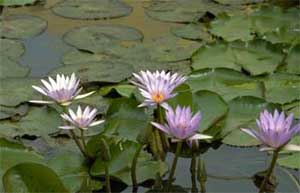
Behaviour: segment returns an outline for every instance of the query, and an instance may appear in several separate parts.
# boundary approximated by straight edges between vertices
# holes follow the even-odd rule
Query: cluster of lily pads
[[[0,41],[1,69],[0,77],[3,82],[0,87],[0,152],[2,157],[0,167],[0,191],[13,192],[36,192],[40,191],[67,192],[89,192],[107,188],[107,192],[115,189],[114,183],[131,185],[135,188],[139,185],[155,189],[149,191],[179,191],[172,185],[178,157],[191,158],[192,180],[197,178],[204,192],[207,173],[219,165],[213,164],[212,168],[206,168],[201,157],[208,148],[215,149],[222,143],[235,147],[251,147],[261,145],[262,150],[273,156],[273,160],[267,172],[262,172],[262,181],[256,184],[260,190],[269,189],[272,182],[275,163],[288,168],[300,169],[299,154],[300,137],[297,133],[300,102],[299,33],[299,7],[278,7],[261,0],[174,0],[171,1],[152,1],[144,3],[145,14],[152,19],[171,23],[170,33],[150,40],[144,37],[141,31],[129,26],[117,24],[86,25],[74,28],[64,34],[62,40],[72,48],[61,57],[61,65],[49,72],[50,80],[43,80],[43,87],[39,86],[39,79],[30,77],[30,67],[19,64],[26,47],[21,40],[31,38],[44,32],[47,28],[47,20],[36,16],[20,14],[4,15],[0,22],[1,37]],[[71,19],[110,19],[128,16],[134,10],[129,4],[116,0],[65,0],[54,5],[46,12]],[[40,0],[17,0],[15,1],[0,1],[0,5],[33,5]],[[175,156],[173,165],[168,165],[166,160],[173,152]],[[44,104],[27,103],[34,99],[40,102]],[[246,163],[241,162],[241,171],[246,167]],[[237,149],[247,154],[249,149]],[[36,90],[49,98],[44,98]],[[80,95],[84,90],[88,95]],[[292,113],[297,118],[293,121]],[[198,142],[199,137],[204,139]]]

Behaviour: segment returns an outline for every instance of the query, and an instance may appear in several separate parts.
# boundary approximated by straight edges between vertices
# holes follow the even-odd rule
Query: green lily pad
[[[75,28],[68,32],[64,36],[64,41],[72,46],[82,50],[87,50],[92,52],[97,53],[110,49],[116,42],[127,41],[135,41],[140,40],[144,37],[142,33],[136,29],[128,26],[123,25],[111,24],[105,25],[94,25]]]
[[[122,98],[124,99],[117,99],[112,102],[108,111],[106,115],[105,128],[105,134],[114,135],[126,140],[130,140],[135,141],[137,140],[139,135],[146,130],[150,123],[150,116],[145,113],[143,108],[138,107],[139,103],[132,99]]]
[[[20,116],[22,117],[23,116],[28,112],[29,108],[27,104],[24,104],[20,105],[16,107],[8,107],[0,105],[0,119],[6,119],[11,117]]]
[[[208,90],[216,93],[220,95],[226,102],[236,97],[241,96],[250,96],[263,97],[263,91],[261,82],[253,80],[252,78],[245,75],[239,72],[233,70],[220,68],[218,69],[208,69],[196,71],[192,73],[187,81],[187,83],[191,88],[194,93],[200,90]]]
[[[193,0],[185,1],[175,0],[173,1],[153,1],[146,7],[145,12],[149,17],[162,21],[171,22],[191,22],[196,21],[203,17],[207,12],[216,15],[222,12],[228,11],[230,8],[210,1],[204,0]]]
[[[266,0],[214,0],[217,2],[222,4],[231,5],[238,5],[251,4],[263,2]]]
[[[3,177],[3,182],[4,188],[6,193],[22,192],[27,193],[58,192],[65,193],[69,192],[64,186],[55,172],[46,166],[41,164],[35,163],[21,163],[14,166],[7,170]]]
[[[39,0],[0,0],[0,5],[5,6],[18,6],[31,5],[38,1]]]
[[[193,94],[193,108],[201,111],[202,117],[200,125],[200,131],[204,131],[212,126],[217,122],[224,118],[227,113],[228,109],[227,103],[218,95],[212,92],[208,91],[199,91]]]
[[[126,84],[117,84],[119,85],[107,86],[101,87],[99,92],[103,95],[106,95],[112,92],[112,91],[116,91],[119,94],[124,97],[130,98],[136,88],[137,87],[132,85]]]
[[[77,50],[71,50],[63,55],[62,62],[62,63],[66,65],[75,64],[80,64],[94,62],[100,62],[102,61],[115,59],[113,56],[102,53],[93,53],[85,52]]]
[[[241,66],[252,75],[259,75],[267,73],[273,73],[283,60],[283,55],[280,50],[275,47],[267,42],[263,41],[253,41],[250,43],[235,42],[232,46],[234,55],[236,59],[236,63]]]
[[[45,107],[41,108],[35,108],[34,107],[29,110],[28,114],[19,121],[18,122],[12,121],[2,121],[0,125],[0,135],[12,137],[26,135],[24,134],[39,136],[46,136],[49,134],[57,132],[59,130],[58,128],[62,123],[61,124],[61,119],[59,115],[54,109]]]
[[[287,72],[295,74],[300,74],[300,45],[296,46],[288,53],[287,59],[286,57],[287,67]]]
[[[292,74],[282,74],[279,73],[271,75],[264,80],[266,100],[270,101],[271,102],[283,104],[285,103],[289,103],[295,100],[300,99],[299,91],[300,87],[300,77]]]
[[[290,154],[292,155],[283,156],[278,159],[278,163],[281,167],[282,166],[289,168],[296,169],[300,169],[300,153],[298,152],[294,153]]]
[[[300,117],[300,101],[299,100],[286,104],[283,105],[283,110],[287,112],[288,114],[293,113],[295,117]]]
[[[16,106],[20,104],[20,103],[27,102],[30,100],[36,99],[36,100],[41,98],[39,93],[38,95],[32,88],[32,84],[33,85],[39,84],[37,79],[19,78],[7,78],[0,80],[6,83],[5,84],[1,84],[0,87],[0,105],[9,106]]]
[[[171,30],[172,33],[177,36],[185,39],[196,40],[201,40],[205,42],[212,42],[213,40],[211,35],[203,24],[199,23],[193,23],[189,24],[177,27],[172,27]]]
[[[237,40],[241,40],[246,42],[252,40],[254,37],[251,30],[252,22],[249,16],[245,15],[234,15],[232,16],[222,15],[215,20],[211,22],[211,27],[210,32],[215,35],[221,37],[225,40],[229,42]]]
[[[90,1],[82,0],[68,0],[57,3],[52,9],[52,11],[56,14],[63,17],[75,19],[109,19],[121,17],[129,15],[132,11],[132,7],[121,1],[117,0],[112,1],[110,0],[88,0]]]
[[[34,162],[39,163],[43,162],[43,157],[34,152],[27,149],[22,145],[21,144],[9,141],[3,138],[0,138],[0,150],[1,158],[0,173],[0,177],[2,180],[2,177],[7,170],[12,167],[20,163],[25,162]],[[0,191],[4,193],[3,184],[1,179],[0,185]]]
[[[24,54],[25,50],[24,44],[20,42],[14,40],[6,39],[0,39],[0,45],[1,43],[0,52],[0,56],[3,57],[7,57],[13,59],[17,59],[19,58]]]
[[[216,43],[212,44],[206,45],[197,50],[193,55],[192,60],[192,66],[194,70],[209,68],[229,68],[234,70],[241,71],[241,66],[237,65],[235,62],[235,60],[232,48],[224,43]]]
[[[122,62],[118,62],[118,63],[111,61],[103,61],[101,62],[83,63],[64,66],[59,67],[50,72],[50,75],[54,75],[58,73],[69,74],[76,73],[79,78],[80,78],[82,82],[100,82],[117,83],[131,76],[132,71],[133,73],[133,69],[129,64]]]
[[[258,116],[260,112],[266,109],[270,110],[274,110],[277,106],[271,103],[269,103],[263,99],[249,96],[242,97],[238,97],[228,102],[229,107],[229,111],[227,116],[225,122],[222,132],[224,136],[231,134],[224,142],[228,142],[229,144],[241,146],[256,145],[255,141],[249,140],[251,141],[246,141],[246,139],[251,139],[241,133],[237,131],[241,128],[254,128],[256,122],[255,121]],[[244,141],[240,139],[245,139]]]
[[[0,31],[1,37],[16,39],[21,39],[30,38],[35,36],[41,33],[45,30],[47,26],[47,22],[41,18],[34,16],[17,14],[19,15],[12,15],[5,17],[4,18],[4,19],[0,21]]]
[[[107,162],[109,169],[110,174],[128,185],[132,185],[131,176],[131,168],[132,162],[134,155],[138,148],[139,144],[132,142],[128,141],[122,143],[111,145],[110,146],[111,157],[111,161]],[[137,182],[140,183],[146,180],[155,179],[158,172],[162,176],[167,170],[167,166],[165,162],[152,161],[152,156],[144,151],[142,151],[139,156],[136,170],[137,178]],[[90,172],[92,176],[103,176],[105,168],[104,167],[105,162],[104,162],[98,157],[91,168]]]
[[[0,66],[1,70],[0,75],[0,79],[10,78],[23,77],[27,76],[29,74],[30,70],[30,68],[25,66],[21,66],[20,64],[13,60],[7,57],[1,57],[1,61]]]

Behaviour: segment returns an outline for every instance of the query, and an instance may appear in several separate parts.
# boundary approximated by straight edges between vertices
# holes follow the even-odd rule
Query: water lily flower
[[[177,73],[171,74],[170,72],[160,71],[162,72],[156,71],[157,72],[144,71],[140,71],[140,73],[138,74],[133,73],[135,80],[131,82],[140,88],[139,89],[141,93],[145,98],[144,102],[143,103],[139,105],[139,107],[148,106],[154,106],[158,104],[163,105],[161,106],[166,106],[166,105],[165,101],[177,95],[175,94],[177,93],[172,93],[175,88],[179,85],[183,83],[187,78],[186,76],[180,75]]]
[[[284,112],[279,113],[276,109],[273,115],[266,110],[260,113],[260,117],[256,120],[259,130],[257,131],[253,129],[248,129],[242,128],[241,130],[253,137],[259,141],[263,144],[262,151],[269,150],[278,150],[282,148],[288,150],[300,151],[300,146],[295,145],[291,144],[288,144],[291,139],[300,129],[300,123],[293,124],[293,113],[286,117]]]
[[[83,89],[79,87],[80,80],[76,77],[74,73],[69,77],[62,74],[57,74],[56,78],[56,82],[53,78],[49,77],[48,76],[48,81],[42,79],[41,82],[42,82],[44,86],[40,86],[40,87],[33,85],[32,87],[39,92],[44,95],[50,98],[51,100],[52,101],[37,100],[33,100],[29,101],[32,103],[47,104],[58,103],[61,105],[66,106],[70,104],[72,100],[81,99],[86,97],[94,93],[94,92],[95,91],[84,94],[79,95],[80,91]]]
[[[175,110],[175,111],[170,107],[168,106],[166,110],[166,119],[167,123],[165,124],[161,124],[154,122],[152,122],[152,126],[153,125],[170,136],[171,138],[172,136],[173,141],[190,140],[208,139],[212,138],[211,136],[200,134],[197,133],[201,119],[201,115],[200,111],[193,115],[191,110],[190,107],[183,107],[177,106]]]
[[[78,106],[76,114],[72,109],[69,109],[69,114],[64,113],[60,115],[62,116],[61,117],[70,123],[71,123],[71,125],[65,126],[61,126],[58,128],[65,129],[72,129],[79,128],[83,130],[87,130],[89,126],[90,127],[98,125],[104,122],[104,120],[100,120],[96,121],[93,119],[95,118],[97,113],[97,109],[91,109],[88,105],[83,111],[80,106]]]

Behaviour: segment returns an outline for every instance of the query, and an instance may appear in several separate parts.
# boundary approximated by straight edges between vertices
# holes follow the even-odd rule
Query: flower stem
[[[164,150],[167,151],[169,150],[170,146],[168,139],[164,133],[160,131],[159,132],[161,139]],[[163,124],[164,120],[163,115],[162,109],[163,110],[161,106],[158,103],[157,110],[157,115],[158,123]]]
[[[137,182],[136,169],[138,161],[138,158],[143,147],[141,144],[136,151],[132,162],[131,171],[132,184],[134,188],[137,187]]]
[[[90,160],[90,158],[86,153],[84,148],[78,139],[75,133],[71,128],[70,130],[69,130],[72,136],[72,137],[76,143],[79,148],[81,152],[87,160]]]
[[[198,192],[197,188],[196,175],[196,155],[193,153],[191,160],[190,170],[191,174],[192,188],[191,192],[194,193],[194,192]]]
[[[270,178],[272,174],[275,167],[276,163],[279,153],[278,149],[277,151],[276,149],[273,153],[272,161],[271,162],[270,166],[267,171],[266,175],[260,187],[259,193],[261,193],[265,192],[264,190],[266,185]]]
[[[111,193],[110,177],[109,172],[109,168],[107,163],[105,163],[105,177],[106,189],[107,193]]]
[[[84,131],[85,130],[80,129],[81,134],[81,138],[84,149],[86,151],[87,148],[85,140]]]
[[[174,157],[170,173],[168,180],[167,187],[167,193],[170,190],[172,182],[173,177],[175,173],[177,163],[179,155],[181,151],[182,145],[182,141],[179,141],[177,144],[175,155],[175,157]]]

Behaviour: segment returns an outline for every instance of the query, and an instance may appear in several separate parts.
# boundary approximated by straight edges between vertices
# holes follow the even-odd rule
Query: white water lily
[[[43,86],[38,87],[38,86],[33,85],[32,87],[39,92],[44,95],[50,98],[51,99],[50,101],[40,100],[33,100],[29,101],[32,103],[45,104],[59,103],[61,105],[66,106],[71,104],[72,100],[81,99],[86,97],[94,93],[94,91],[84,94],[79,95],[82,89],[83,88],[79,87],[80,79],[76,78],[75,74],[73,72],[70,77],[62,74],[57,74],[56,79],[55,81],[52,77],[48,77],[48,81],[42,79]]]
[[[104,120],[97,120],[99,121],[94,120],[97,114],[97,109],[95,108],[91,109],[88,105],[83,111],[82,109],[79,105],[76,113],[71,109],[68,110],[69,114],[64,113],[60,116],[71,124],[71,125],[64,126],[60,126],[59,128],[64,129],[72,129],[79,128],[85,130],[89,128],[87,127],[92,127],[100,124],[104,122]]]

